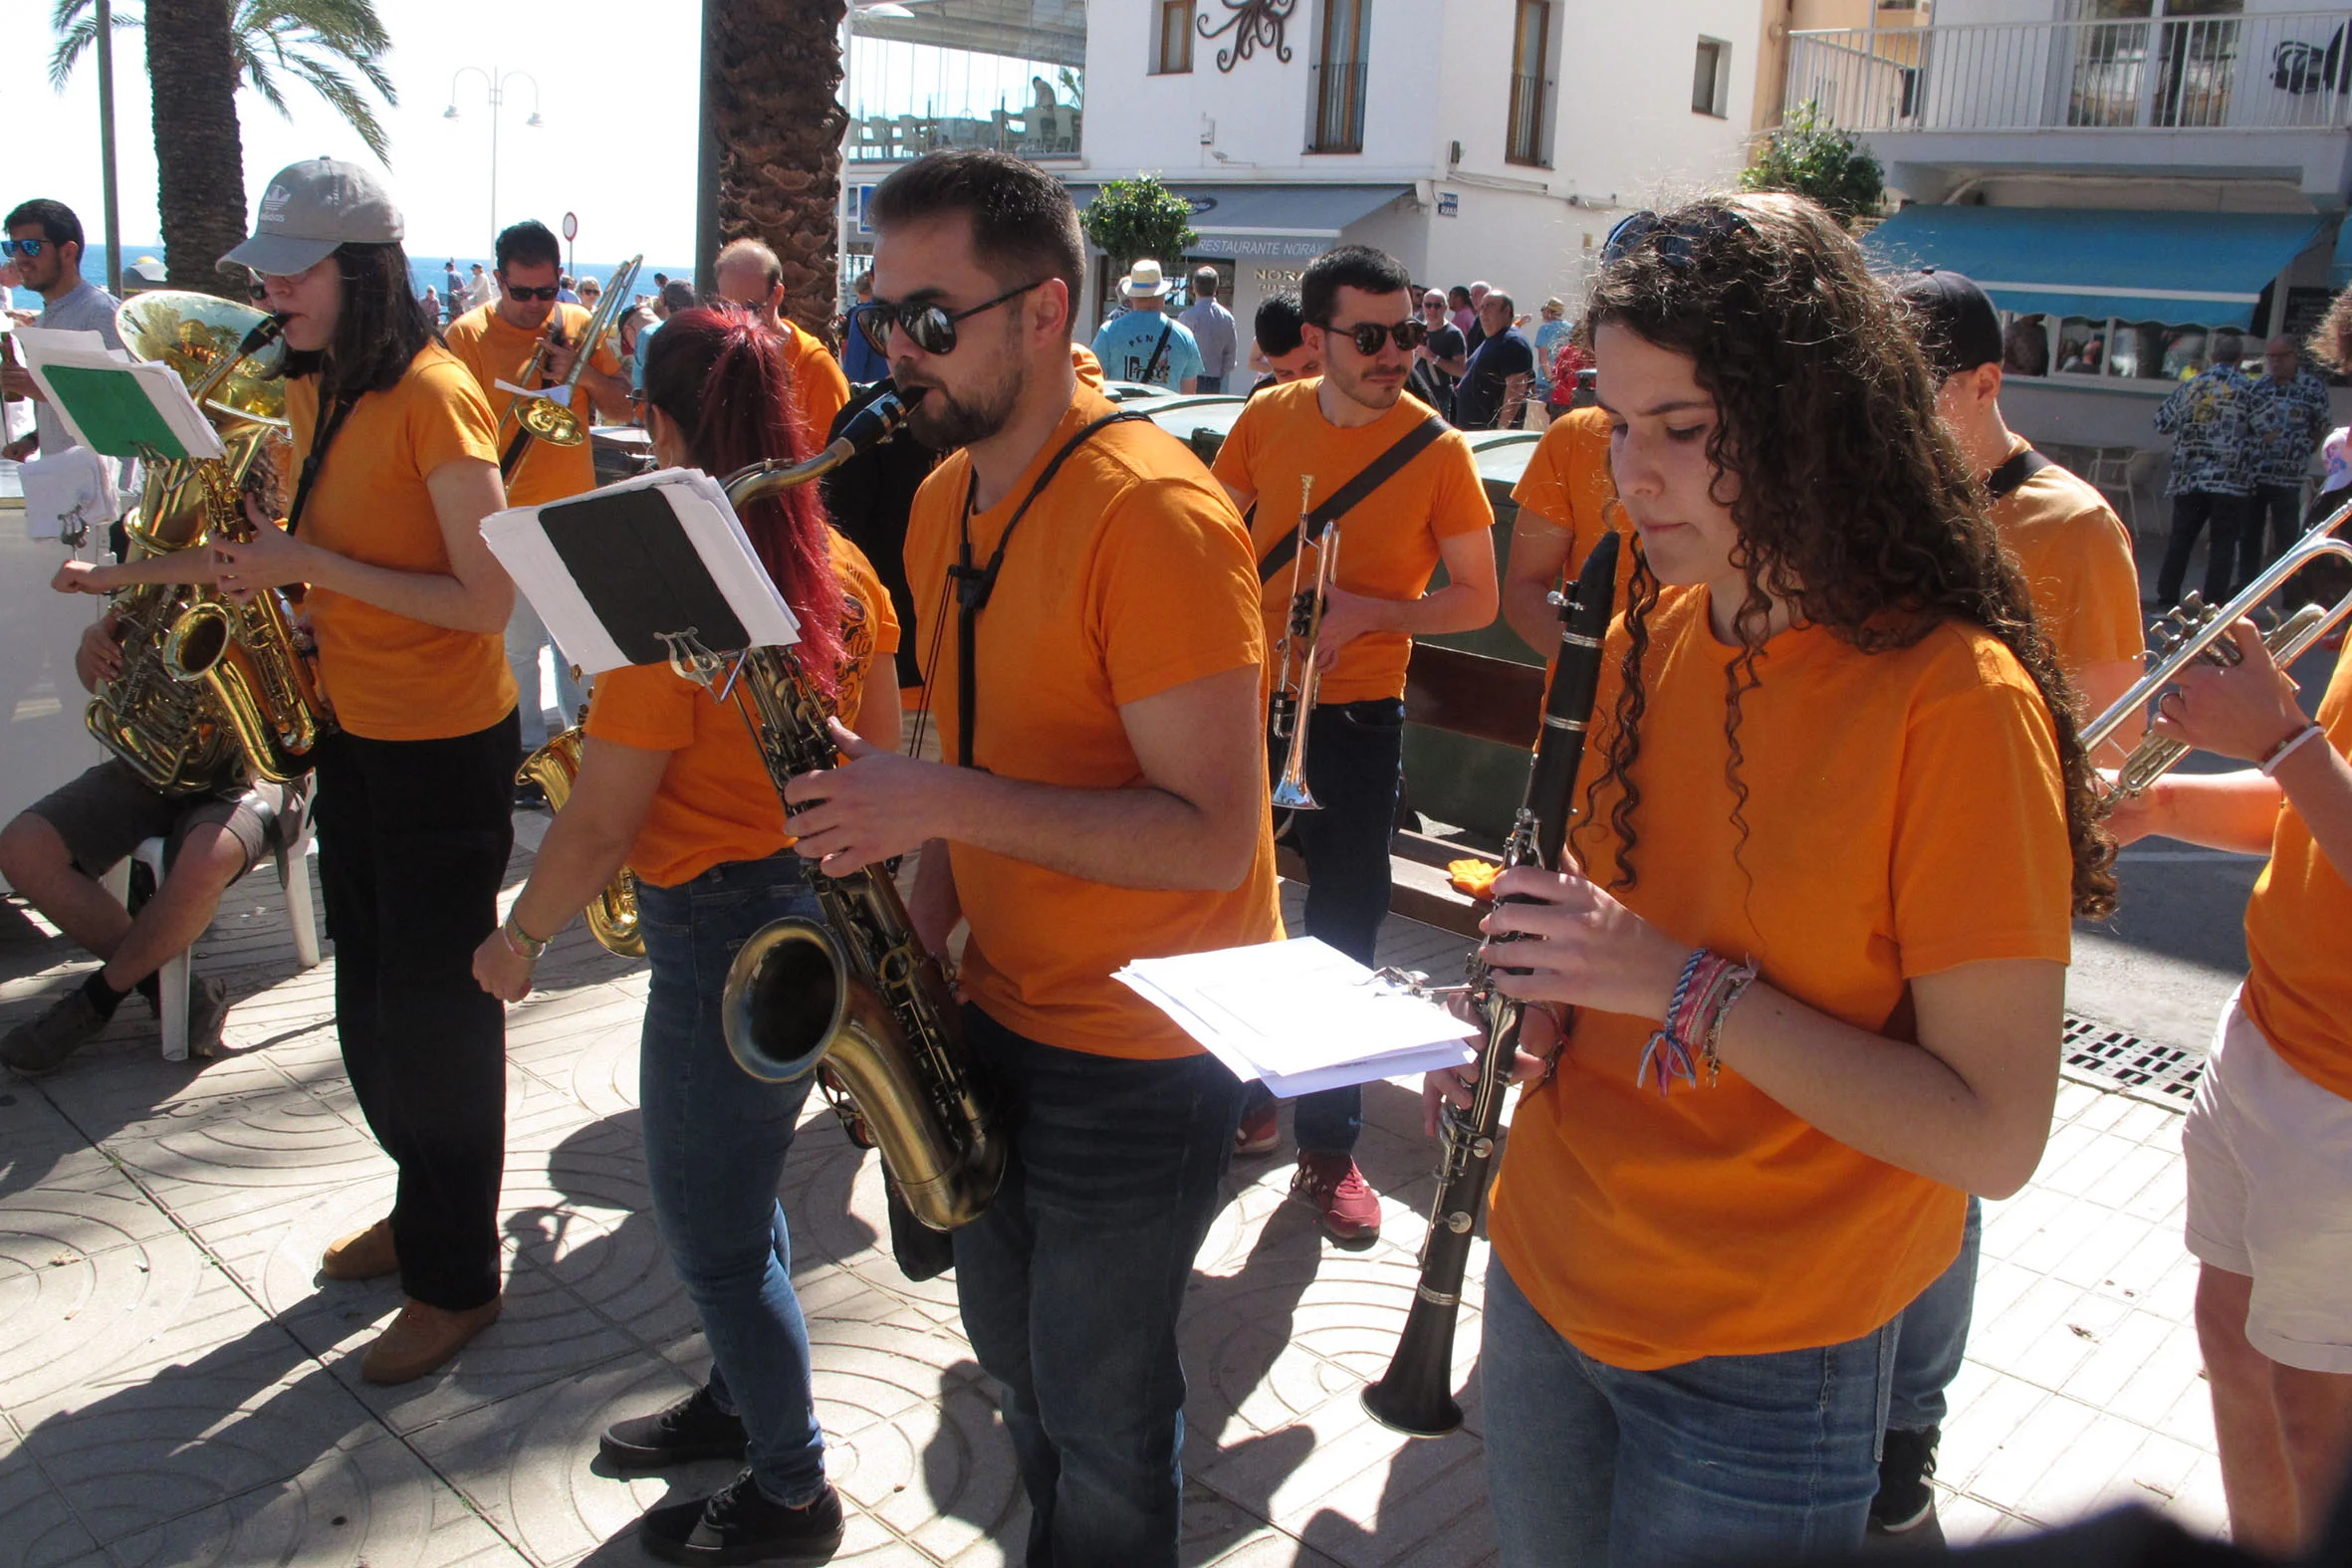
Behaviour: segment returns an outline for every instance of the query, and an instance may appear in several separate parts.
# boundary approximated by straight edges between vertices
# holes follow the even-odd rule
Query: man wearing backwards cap
[[[1173,288],[1156,259],[1141,259],[1118,285],[1126,309],[1098,332],[1090,348],[1109,379],[1142,382],[1194,392],[1204,362],[1191,331],[1164,313],[1163,304]]]
[[[2099,492],[2008,430],[1999,406],[2003,342],[1998,313],[1979,285],[1957,273],[1928,268],[1895,280],[1895,292],[1910,314],[1938,387],[1938,409],[1969,465],[1993,496],[1989,516],[2021,565],[2035,616],[2078,695],[2083,720],[2101,713],[2140,676],[2143,651],[2138,582],[2129,534]],[[1972,1197],[1959,1257],[1903,1314],[1872,1526],[1878,1532],[1903,1533],[1933,1520],[1933,1497],[1928,1483],[1946,1405],[1945,1390],[1963,1360],[1977,1276],[1982,1212]],[[2135,724],[2098,760],[2112,765],[2139,736]]]

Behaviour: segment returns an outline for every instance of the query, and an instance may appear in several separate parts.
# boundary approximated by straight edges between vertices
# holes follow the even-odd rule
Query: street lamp
[[[529,72],[520,70],[502,73],[494,66],[487,69],[466,65],[453,74],[448,104],[442,117],[452,120],[461,118],[457,103],[459,81],[469,73],[480,76],[485,83],[490,132],[490,232],[494,240],[498,232],[497,202],[499,111],[505,101],[507,84],[519,79],[528,83],[532,92],[532,112],[524,123],[531,128],[544,124],[539,109],[540,84]]]

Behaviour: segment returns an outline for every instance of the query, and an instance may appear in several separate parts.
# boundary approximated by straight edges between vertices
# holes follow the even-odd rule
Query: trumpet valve
[[[1294,733],[1298,702],[1296,696],[1288,690],[1275,692],[1270,702],[1270,723],[1274,734],[1279,738],[1287,740]]]

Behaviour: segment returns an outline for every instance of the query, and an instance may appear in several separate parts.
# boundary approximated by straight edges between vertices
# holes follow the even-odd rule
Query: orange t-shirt
[[[782,803],[749,729],[732,698],[724,705],[662,663],[611,670],[596,676],[587,724],[589,737],[671,756],[629,858],[629,870],[651,886],[676,887],[720,863],[767,858],[792,844]],[[866,674],[876,657],[896,653],[900,631],[886,592],[865,557],[844,536],[828,530],[832,565],[844,588],[842,639],[844,657],[832,706],[837,713],[854,717],[859,711]]]
[[[788,320],[784,333],[791,382],[791,403],[805,433],[800,449],[815,453],[824,446],[833,421],[850,398],[847,378],[835,357],[814,336]]]
[[[1318,505],[1434,413],[1409,392],[1372,424],[1342,429],[1325,418],[1316,401],[1319,377],[1271,388],[1249,401],[1217,455],[1213,473],[1229,487],[1258,497],[1250,534],[1260,561],[1298,527],[1302,475],[1311,473]],[[1410,601],[1423,595],[1440,560],[1441,540],[1492,528],[1495,518],[1466,438],[1450,429],[1340,519],[1336,584],[1350,592],[1392,601]],[[1413,641],[1404,633],[1372,632],[1348,642],[1318,680],[1318,703],[1333,704],[1402,697]],[[1293,571],[1286,566],[1261,585],[1260,601],[1270,655],[1291,615]],[[1300,586],[1312,582],[1320,552],[1311,544],[1297,553]]]
[[[366,394],[353,404],[319,469],[298,530],[301,539],[355,560],[398,571],[447,575],[452,567],[426,479],[447,462],[497,462],[488,404],[464,363],[439,344],[427,343],[391,390]],[[321,677],[341,728],[362,738],[380,740],[444,739],[476,733],[496,723],[517,705],[517,689],[506,662],[502,635],[435,627],[324,588],[312,587],[305,601],[317,644]],[[287,383],[296,472],[308,458],[320,418],[318,377],[305,376]]]
[[[2281,805],[2272,851],[2246,909],[2245,930],[2250,963],[2241,1001],[2250,1019],[2283,1060],[2313,1082],[2339,1096],[2352,1100],[2352,962],[2347,962],[2345,933],[2352,930],[2352,888],[2343,869],[2331,864],[2293,804]],[[2329,746],[2352,756],[2352,644],[2339,658],[2317,714]]]
[[[1754,961],[1767,984],[1841,1020],[1876,1032],[1907,1030],[1909,981],[1989,959],[2068,960],[2072,866],[2053,727],[2031,679],[1989,634],[1948,622],[1908,648],[1867,656],[1818,627],[1787,630],[1766,643],[1738,728],[1744,802],[1727,782],[1726,675],[1737,653],[1714,639],[1705,587],[1668,588],[1652,614],[1637,782],[1635,883],[1613,895],[1677,941]],[[1765,1353],[1840,1343],[1877,1328],[1911,1301],[1956,1256],[1966,1205],[1960,1192],[1864,1155],[1812,1128],[1726,1066],[1715,1086],[1636,1084],[1637,1065],[1658,1020],[1584,1010],[1552,1082],[1523,1097],[1515,1116],[1490,1225],[1497,1254],[1547,1321],[1590,1356],[1643,1371],[1714,1355]],[[1571,841],[1578,860],[1604,887],[1616,876],[1611,813],[1622,791],[1606,785]],[[1622,619],[1611,633],[1583,777],[1602,775],[1626,637]]]
[[[525,385],[524,374],[546,332],[530,332],[506,323],[494,302],[467,313],[449,326],[445,335],[450,348],[471,370],[491,408],[500,442],[511,442],[516,429],[507,416],[516,394],[498,389],[496,382]],[[534,439],[506,486],[510,506],[534,506],[582,494],[596,487],[591,441],[568,447]],[[583,306],[559,304],[556,308],[567,341],[579,342],[592,314]],[[607,339],[589,359],[590,368],[605,375],[620,375],[619,361]],[[576,386],[568,402],[585,423],[592,424],[597,418],[587,390]]]
[[[1119,707],[1263,659],[1257,580],[1245,534],[1227,498],[1182,442],[1147,424],[1109,425],[1072,453],[1014,533],[991,600],[978,619],[976,766],[1003,777],[1086,789],[1140,787],[1144,778],[1121,721]],[[972,931],[962,969],[963,993],[1006,1026],[1045,1044],[1106,1056],[1158,1059],[1196,1054],[1202,1048],[1158,1009],[1110,977],[1130,961],[1279,940],[1283,933],[1262,761],[1245,758],[1262,790],[1257,848],[1250,872],[1230,891],[1130,889],[1092,882],[960,842],[950,845],[956,886]],[[935,468],[914,501],[905,550],[923,647],[940,649],[927,673],[938,704],[942,756],[959,756],[958,646],[945,572],[957,560],[971,474],[969,455],[958,451]],[[1048,461],[1082,425],[1113,411],[1107,399],[1079,387],[1066,414],[1001,503],[969,520],[974,561],[985,563]]]
[[[1990,509],[1991,520],[2019,561],[2035,614],[2067,675],[2078,680],[2086,668],[2142,660],[2144,648],[2138,577],[2130,535],[2099,492],[2060,465],[2041,468]],[[2012,450],[2026,449],[2021,439]]]
[[[1614,530],[1631,535],[1623,507],[1617,505],[1610,459],[1610,428],[1606,410],[1593,406],[1570,411],[1552,422],[1543,433],[1512,493],[1524,519],[1533,519],[1572,536],[1564,573],[1570,581],[1602,535]],[[1623,611],[1635,557],[1630,538],[1620,553],[1614,603]],[[1556,648],[1544,649],[1547,663],[1556,657]]]

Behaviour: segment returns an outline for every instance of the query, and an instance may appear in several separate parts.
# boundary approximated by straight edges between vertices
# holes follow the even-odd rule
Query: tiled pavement
[[[593,1457],[599,1429],[688,1390],[706,1355],[646,1214],[632,1101],[643,971],[600,953],[575,925],[542,970],[548,989],[512,1013],[506,1228],[512,1272],[506,1317],[445,1375],[387,1392],[358,1382],[355,1350],[398,1303],[394,1286],[317,1282],[320,1247],[383,1211],[391,1170],[367,1138],[335,1055],[328,969],[296,971],[276,889],[264,875],[234,889],[198,960],[233,986],[229,1059],[167,1065],[139,1002],[66,1070],[38,1083],[0,1079],[0,1563],[626,1564],[642,1561],[628,1526],[669,1484],[606,1474]],[[1474,1387],[1465,1434],[1409,1444],[1367,1423],[1355,1393],[1383,1365],[1408,1300],[1430,1183],[1415,1094],[1402,1083],[1371,1086],[1361,1164],[1387,1203],[1386,1234],[1368,1251],[1336,1249],[1284,1198],[1287,1160],[1244,1162],[1198,1264],[1184,1332],[1190,1375],[1186,1562],[1468,1565],[1492,1560]],[[2070,1082],[2037,1181],[1989,1215],[1977,1328],[1943,1449],[1944,1521],[1956,1541],[1998,1536],[2131,1498],[2218,1530],[2223,1510],[2191,1318],[2177,1114]],[[887,1258],[878,1173],[815,1110],[786,1176],[799,1285],[811,1325],[831,1473],[852,1506],[842,1562],[999,1564],[1022,1538],[1025,1510],[987,1389],[961,1336],[948,1283],[907,1284]],[[82,976],[81,955],[0,907],[0,1027],[15,1022]],[[1451,936],[1392,920],[1382,960],[1446,973],[1460,962]],[[1458,1353],[1465,1380],[1477,1357],[1480,1248]],[[708,1465],[671,1479],[697,1492],[726,1474]]]

